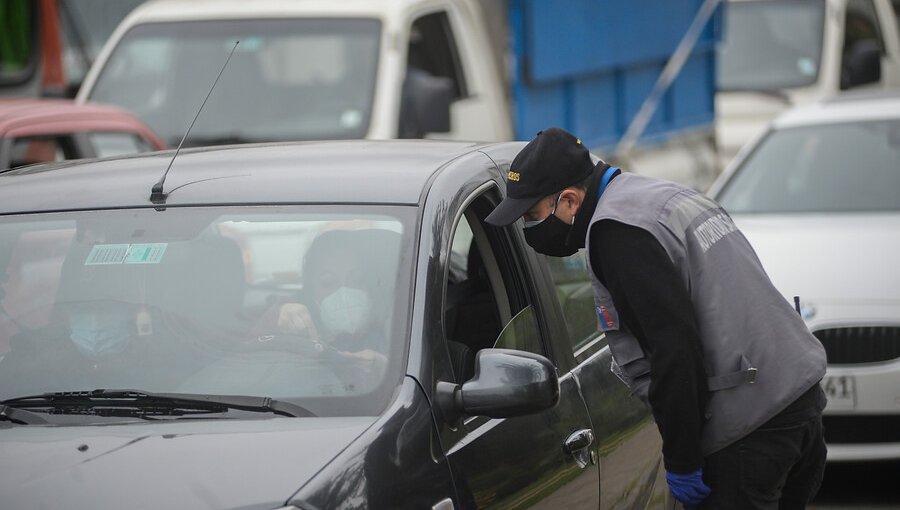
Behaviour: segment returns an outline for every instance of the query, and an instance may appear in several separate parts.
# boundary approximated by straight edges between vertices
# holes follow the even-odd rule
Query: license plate
[[[854,376],[850,375],[841,375],[839,376],[825,376],[822,381],[822,387],[828,399],[827,408],[833,410],[851,410],[855,408],[856,399],[855,382]]]

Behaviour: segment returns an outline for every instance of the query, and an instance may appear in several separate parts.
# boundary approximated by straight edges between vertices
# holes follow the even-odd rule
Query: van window
[[[898,28],[899,30],[900,28],[900,0],[892,0],[892,4],[894,13],[896,17]]]
[[[89,94],[89,100],[115,104],[135,113],[171,146],[178,144],[227,59],[231,57],[185,143],[189,146],[261,141],[364,138],[368,131],[378,64],[381,23],[375,19],[283,19],[206,20],[140,24],[128,31],[118,43]]]
[[[851,60],[854,54],[867,45],[876,45],[882,55],[885,51],[884,40],[879,26],[877,13],[872,0],[848,0],[845,17],[845,30],[842,48],[842,61],[841,90],[854,86],[851,82],[850,72]],[[877,76],[871,76],[870,80],[874,80]]]
[[[877,13],[872,0],[848,0],[845,18],[845,34],[843,44],[843,53],[846,58],[856,44],[862,41],[869,40],[875,41],[883,54],[885,46],[878,21]]]
[[[772,90],[810,85],[818,79],[822,50],[823,32],[825,16],[825,4],[823,0],[775,0],[755,2],[730,2],[725,15],[725,37],[719,48],[717,72],[719,90]]]
[[[414,22],[411,29],[408,53],[408,67],[422,70],[434,76],[449,78],[453,80],[454,88],[453,95],[454,99],[459,99],[467,96],[465,79],[450,23],[446,12],[438,12],[421,17]]]

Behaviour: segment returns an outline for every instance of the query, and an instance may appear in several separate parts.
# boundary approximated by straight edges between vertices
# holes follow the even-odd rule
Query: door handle
[[[591,429],[581,429],[569,435],[564,444],[564,451],[569,454],[573,454],[581,450],[588,448],[594,441],[594,436]]]

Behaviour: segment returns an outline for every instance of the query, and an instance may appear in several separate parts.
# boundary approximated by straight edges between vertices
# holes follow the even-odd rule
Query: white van
[[[100,101],[123,106],[147,122],[172,146],[176,147],[237,40],[237,48],[190,135],[185,146],[259,141],[369,138],[376,139],[432,137],[494,141],[511,139],[512,131],[506,95],[479,7],[473,0],[348,0],[344,1],[240,0],[160,0],[147,2],[133,11],[117,28],[89,72],[77,96],[78,101]]]
[[[716,137],[722,167],[748,142],[759,135],[773,118],[793,105],[812,102],[848,89],[900,87],[900,36],[897,31],[900,0],[729,0],[725,14],[725,27],[718,60],[718,92],[716,96]]]

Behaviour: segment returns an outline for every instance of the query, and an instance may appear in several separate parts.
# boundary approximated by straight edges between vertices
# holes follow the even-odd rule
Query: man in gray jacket
[[[620,171],[601,161],[594,165],[586,148],[571,134],[555,127],[540,132],[513,160],[507,182],[507,198],[486,218],[488,223],[505,226],[523,217],[525,239],[536,251],[552,256],[569,256],[584,247],[592,281],[599,328],[604,331],[614,358],[613,369],[651,408],[662,437],[667,481],[674,496],[687,506],[715,509],[803,508],[818,490],[826,461],[821,419],[826,397],[818,385],[827,367],[824,349],[791,306],[773,286],[747,240],[720,206],[700,193],[680,185]]]

